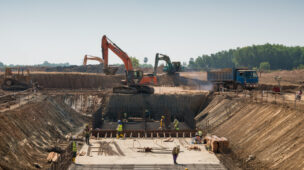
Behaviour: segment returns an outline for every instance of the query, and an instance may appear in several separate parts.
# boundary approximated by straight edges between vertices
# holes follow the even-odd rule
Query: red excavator
[[[108,38],[104,35],[102,38],[102,52],[104,63],[104,71],[106,74],[113,73],[113,67],[108,66],[108,51],[109,49],[119,57],[123,62],[126,70],[125,69],[126,78],[127,79],[123,81],[123,83],[128,86],[114,87],[112,92],[117,93],[133,94],[140,93],[153,94],[155,89],[146,85],[152,84],[156,85],[157,83],[157,77],[152,74],[144,75],[142,70],[134,70],[133,67],[130,57],[127,54]]]

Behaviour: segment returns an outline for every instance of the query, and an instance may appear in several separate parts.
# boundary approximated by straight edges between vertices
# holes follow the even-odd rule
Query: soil
[[[255,103],[238,98],[230,97],[232,96],[219,95],[214,98],[207,108],[196,117],[197,127],[202,128],[207,132],[226,137],[230,142],[231,151],[239,165],[243,169],[304,169],[304,161],[303,163],[304,154],[303,150],[304,146],[304,120],[303,111],[284,106],[280,104],[260,103]],[[255,158],[251,160],[248,160],[251,154]]]
[[[65,136],[67,134],[74,131],[83,126],[83,124],[86,119],[66,105],[64,103],[53,98],[44,96],[41,100],[33,101],[15,109],[3,112],[0,115],[0,149],[0,169],[35,169],[34,163],[39,163],[45,170],[49,165],[46,160],[48,154],[47,149],[52,146],[64,147],[67,143]]]

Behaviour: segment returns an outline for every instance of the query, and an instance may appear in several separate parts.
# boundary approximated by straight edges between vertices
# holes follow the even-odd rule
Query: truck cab
[[[254,70],[248,70],[240,69],[236,69],[236,83],[239,84],[240,84],[245,87],[250,87],[248,88],[252,87],[252,88],[257,85],[258,81],[258,76],[256,71]]]

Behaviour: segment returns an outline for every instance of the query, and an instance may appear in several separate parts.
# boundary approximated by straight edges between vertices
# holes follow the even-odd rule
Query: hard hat
[[[199,136],[198,131],[197,133],[196,131],[195,136]]]
[[[161,116],[162,119],[166,118],[164,117],[166,116]]]
[[[122,122],[120,121],[122,120],[118,120],[118,123]]]

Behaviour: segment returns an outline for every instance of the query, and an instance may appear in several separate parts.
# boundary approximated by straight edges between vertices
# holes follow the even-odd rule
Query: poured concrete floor
[[[201,151],[190,151],[185,147],[189,146],[191,139],[189,138],[173,138],[174,142],[164,142],[163,139],[146,139],[142,138],[126,139],[121,139],[107,138],[109,139],[95,140],[91,140],[91,146],[84,145],[80,151],[86,153],[85,156],[77,156],[76,163],[71,166],[70,169],[119,169],[183,169],[187,168],[190,169],[225,169],[215,155],[206,151],[203,145],[198,145],[201,149]],[[178,165],[174,165],[171,152],[173,147],[179,145],[180,145],[181,151],[177,159]],[[137,152],[144,147],[151,147],[153,152]]]

